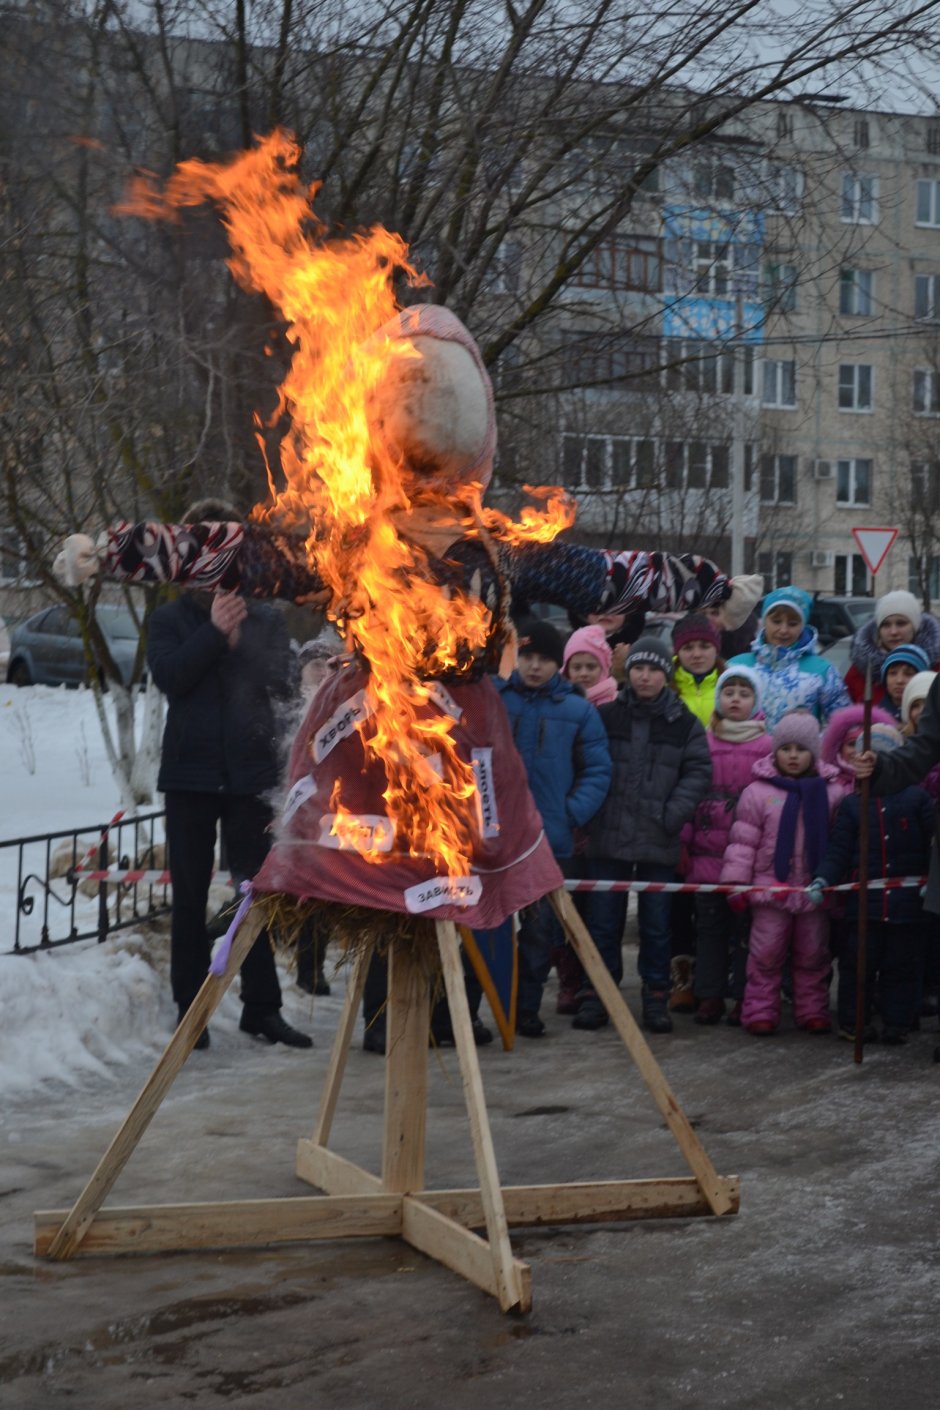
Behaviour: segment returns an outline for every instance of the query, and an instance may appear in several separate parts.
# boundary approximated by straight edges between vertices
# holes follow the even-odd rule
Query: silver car
[[[78,685],[88,679],[88,669],[78,623],[61,604],[43,609],[18,625],[10,632],[10,646],[6,681],[17,686],[44,685]],[[97,620],[108,642],[110,651],[125,684],[130,682],[137,650],[139,631],[130,612],[125,607],[114,605],[99,605],[96,610]]]

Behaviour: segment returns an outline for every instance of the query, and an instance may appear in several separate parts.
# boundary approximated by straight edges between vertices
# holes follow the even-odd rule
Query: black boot
[[[642,1018],[643,1026],[650,1032],[660,1034],[672,1033],[673,1025],[668,1009],[668,991],[648,989],[644,987],[642,998]]]
[[[271,1044],[282,1043],[286,1046],[303,1049],[313,1047],[313,1041],[309,1036],[292,1027],[286,1023],[279,1011],[262,1014],[252,1014],[247,1010],[243,1009],[239,1025],[241,1031],[267,1040]]]

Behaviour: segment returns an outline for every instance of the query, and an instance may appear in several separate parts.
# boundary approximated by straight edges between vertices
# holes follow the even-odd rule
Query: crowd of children
[[[566,876],[733,886],[739,891],[702,891],[691,897],[646,889],[635,895],[643,1025],[652,1033],[672,1032],[674,1012],[687,1008],[698,1025],[728,1022],[755,1036],[770,1036],[779,1028],[784,1000],[792,1004],[793,1021],[808,1034],[855,1037],[857,964],[860,936],[858,892],[831,889],[858,876],[863,834],[859,777],[915,733],[940,661],[940,626],[905,592],[878,599],[872,621],[855,639],[849,686],[819,653],[807,593],[786,586],[767,594],[751,650],[723,661],[718,624],[696,612],[675,623],[671,648],[658,636],[641,636],[629,646],[621,684],[611,676],[612,650],[601,626],[581,627],[567,642],[545,621],[521,627],[518,668],[500,687],[549,838]],[[924,910],[919,886],[889,887],[877,883],[925,875],[930,861],[940,769],[940,752],[923,781],[868,803],[865,1040],[876,1036],[874,1018],[880,1015],[882,1042],[898,1045],[918,1023],[940,971],[937,925]],[[521,918],[519,1033],[534,1037],[547,1031],[538,1009],[552,962],[560,974],[557,1008],[580,1029],[599,1029],[608,1018],[547,907],[534,907]],[[623,978],[622,940],[628,908],[627,892],[591,891],[576,895],[579,908],[615,983]],[[871,755],[861,756],[864,706],[851,703],[867,673],[882,703],[872,711]],[[829,997],[834,971],[838,974],[835,1023]]]

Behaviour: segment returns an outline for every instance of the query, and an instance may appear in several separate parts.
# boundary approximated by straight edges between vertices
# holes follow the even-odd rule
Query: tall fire
[[[370,667],[364,708],[356,724],[366,756],[384,767],[386,820],[364,821],[346,806],[339,772],[330,798],[332,845],[354,849],[369,860],[385,861],[391,849],[427,860],[433,870],[456,878],[469,872],[473,819],[479,816],[478,774],[454,744],[455,713],[435,707],[435,681],[469,679],[494,629],[492,608],[471,591],[441,583],[427,561],[434,535],[401,533],[403,524],[433,524],[455,537],[548,542],[573,521],[573,509],[559,491],[532,490],[546,507],[527,510],[518,525],[480,503],[482,483],[465,483],[458,498],[432,474],[427,476],[395,435],[395,400],[421,379],[421,355],[413,341],[401,335],[396,285],[415,288],[428,283],[411,265],[403,239],[380,227],[343,239],[331,238],[312,208],[318,186],[305,186],[298,173],[300,148],[292,136],[278,130],[225,164],[184,161],[162,187],[149,177],[136,180],[123,212],[171,220],[182,207],[214,202],[229,237],[231,272],[244,289],[265,295],[284,324],[293,355],[279,391],[278,419],[288,419],[277,471],[269,470],[270,500],[254,509],[253,518],[305,536],[308,556],[330,593],[329,615]]]

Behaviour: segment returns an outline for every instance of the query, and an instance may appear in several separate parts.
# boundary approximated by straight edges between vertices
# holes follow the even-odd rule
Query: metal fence
[[[163,811],[129,818],[119,814],[108,823],[0,842],[0,877],[5,891],[15,881],[14,953],[23,953],[93,938],[103,942],[109,934],[170,913],[169,886],[151,881],[111,883],[84,879],[78,870],[164,866]]]

